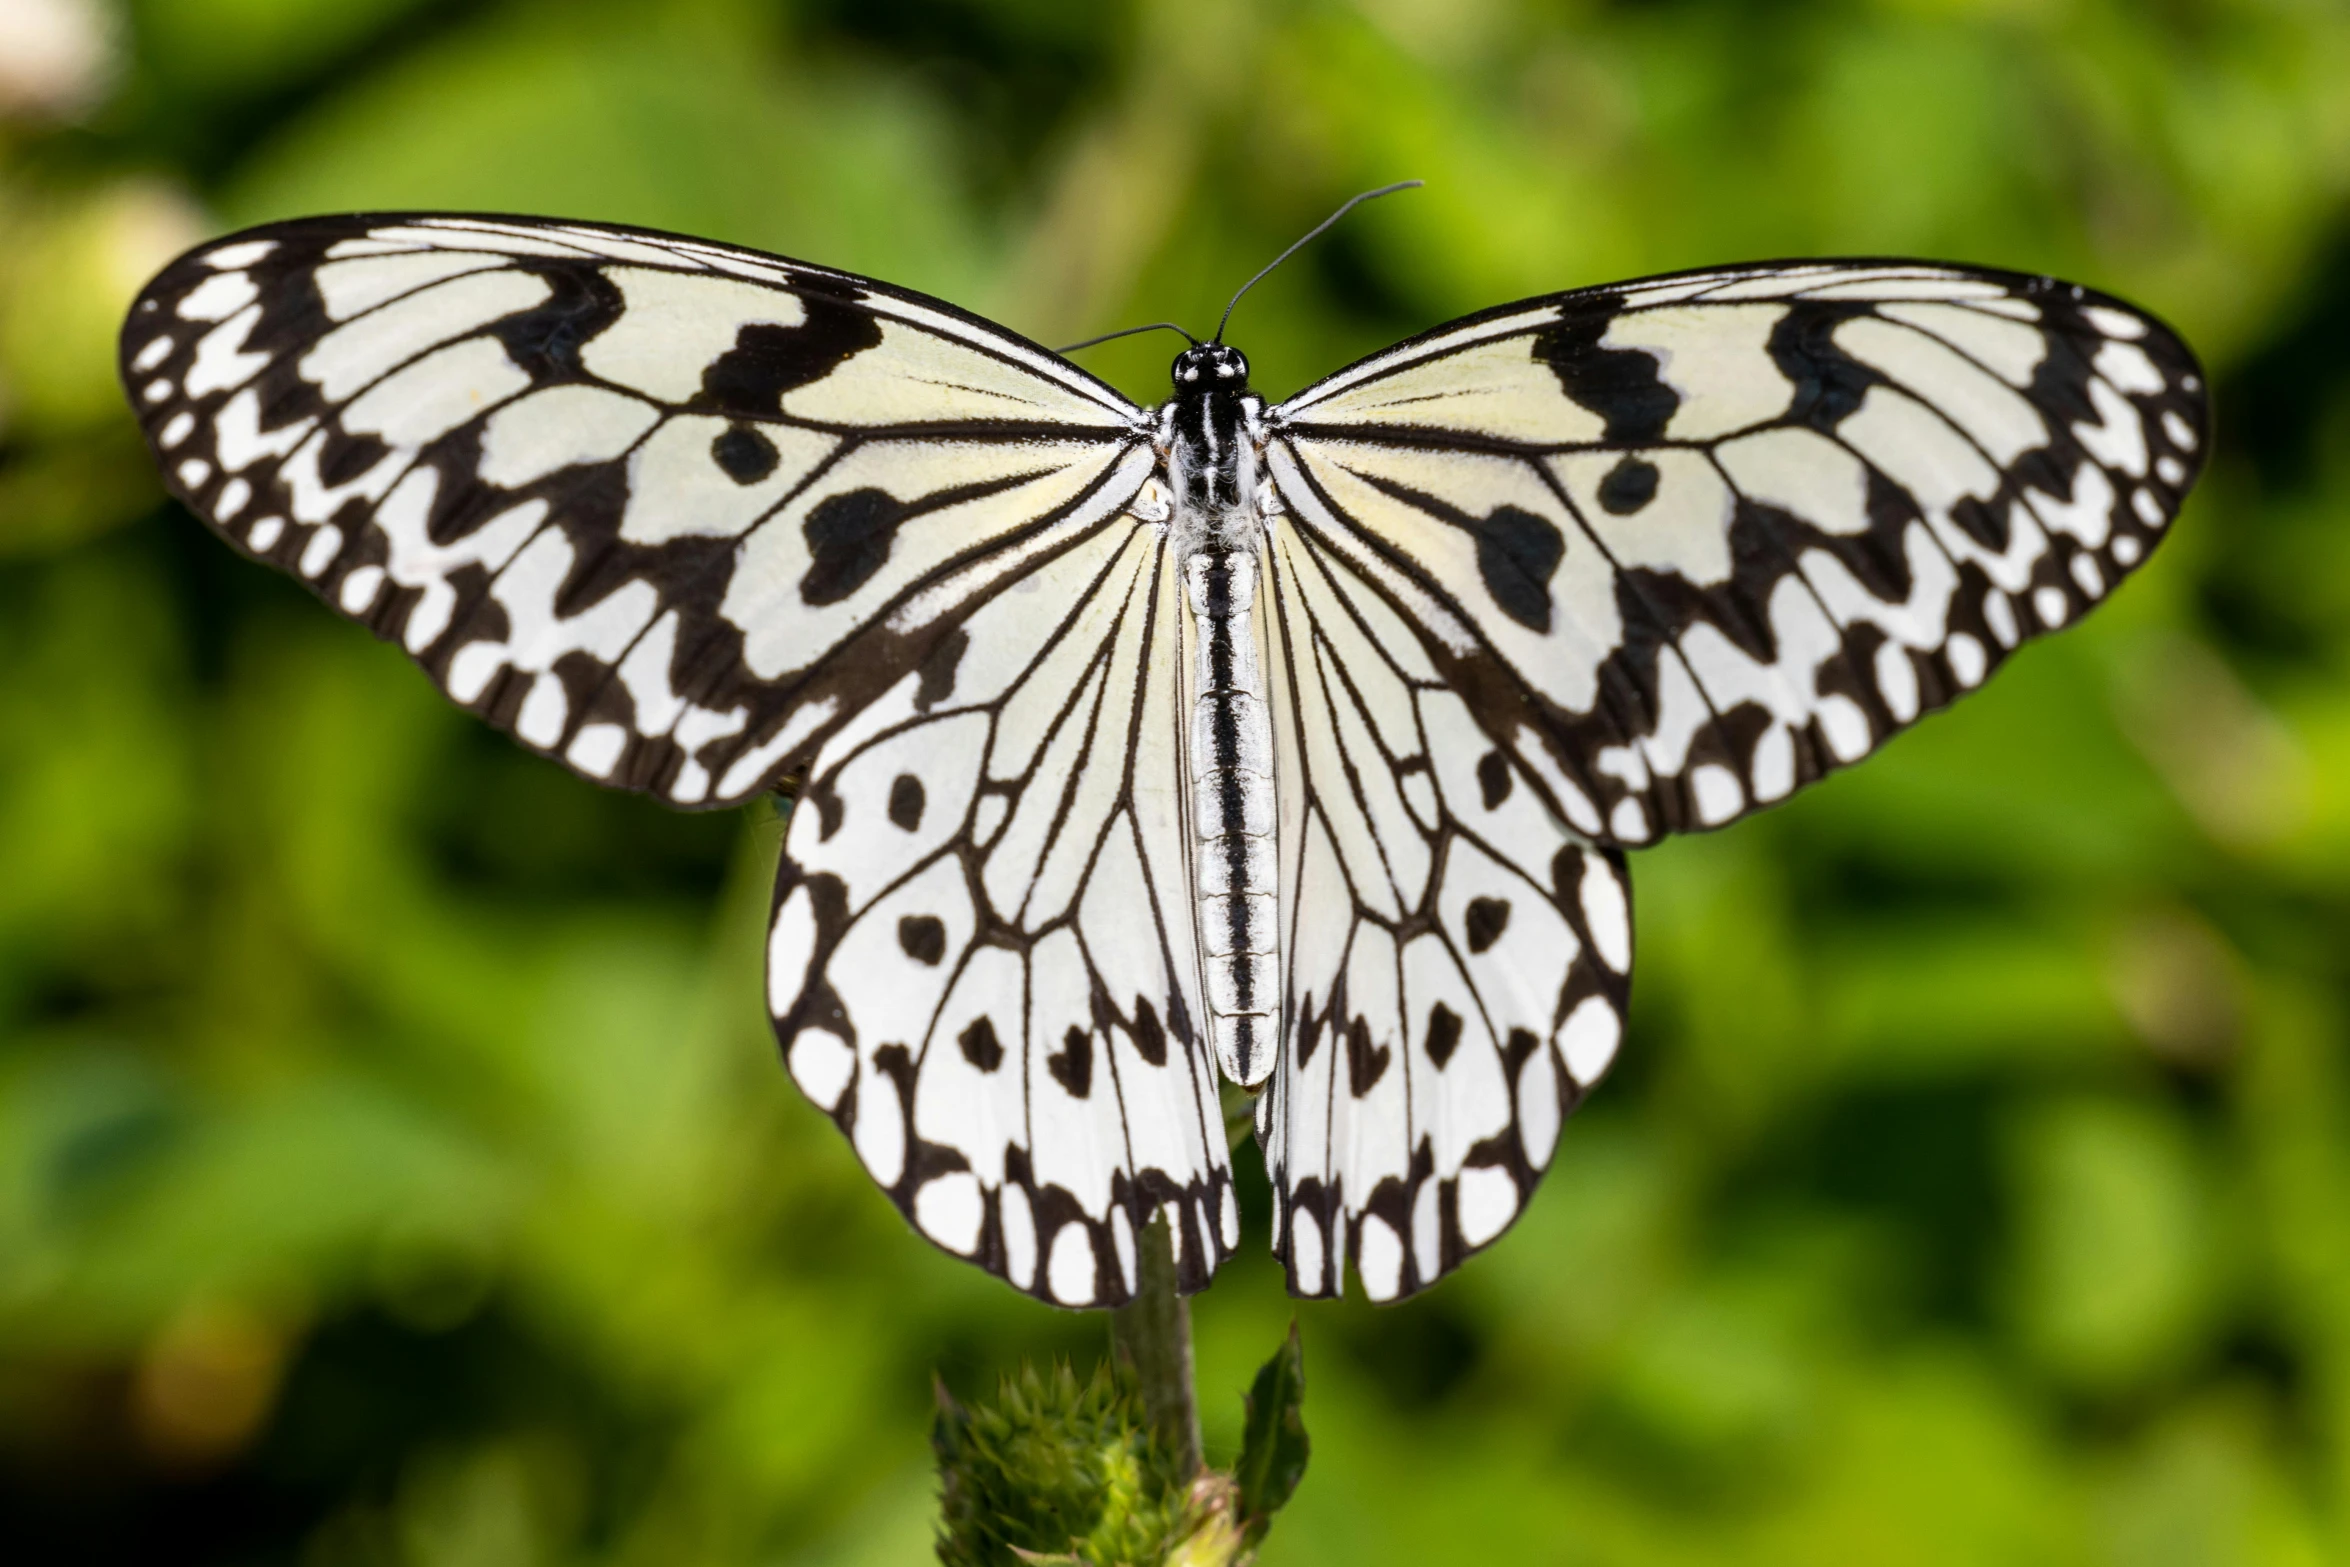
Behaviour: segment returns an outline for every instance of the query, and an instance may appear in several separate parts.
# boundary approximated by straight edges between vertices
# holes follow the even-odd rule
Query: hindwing
[[[1551,1159],[1562,1121],[1608,1066],[1620,1041],[1631,960],[1629,886],[1619,853],[1584,842],[1558,820],[1522,759],[1491,738],[1394,607],[1306,529],[1277,529],[1269,578],[1285,976],[1280,1061],[1258,1107],[1258,1129],[1275,1195],[1275,1244],[1294,1294],[1336,1295],[1350,1261],[1370,1298],[1386,1301],[1429,1285],[1508,1228]]]
[[[795,1079],[846,1131],[866,1167],[926,1236],[1041,1298],[1065,1306],[1118,1305],[1137,1289],[1137,1235],[1155,1216],[1169,1219],[1180,1287],[1199,1289],[1239,1237],[1215,1071],[1206,1045],[1183,813],[1175,573],[1158,530],[1140,526],[1097,534],[971,615],[954,633],[954,662],[905,677],[819,752],[787,833],[769,952],[769,998]]]

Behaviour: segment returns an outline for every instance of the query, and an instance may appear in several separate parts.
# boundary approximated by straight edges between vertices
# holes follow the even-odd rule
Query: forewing
[[[2206,389],[2193,355],[2164,325],[2118,301],[2045,278],[1899,262],[1814,262],[1727,268],[1530,300],[1438,329],[1313,386],[1275,411],[1269,461],[1292,527],[1360,573],[1465,699],[1480,728],[1532,770],[1558,815],[1592,840],[1638,845],[1668,831],[1718,826],[1864,756],[1902,727],[1982,682],[2022,640],[2073,622],[2146,558],[2180,507],[2208,444]]]
[[[1284,527],[1273,534],[1270,617],[1286,977],[1281,1060],[1259,1105],[1258,1129],[1275,1193],[1275,1245],[1296,1295],[1336,1295],[1349,1260],[1371,1299],[1389,1300],[1425,1287],[1496,1238],[1518,1216],[1551,1157],[1562,1121],[1611,1061],[1620,1038],[1632,952],[1628,888],[1619,853],[1582,842],[1550,810],[1523,761],[1496,743],[1390,603],[1309,531]]]
[[[458,701],[584,775],[690,805],[726,805],[767,787],[832,729],[933,654],[962,611],[1109,525],[1149,471],[1131,404],[1055,356],[940,302],[848,275],[720,245],[628,229],[450,215],[318,218],[253,230],[196,250],[161,273],[135,304],[120,343],[124,383],[173,491],[233,544],[296,575],[333,607],[402,645]]]
[[[1180,1287],[1199,1289],[1237,1241],[1237,1217],[1214,1071],[1200,1032],[1199,968],[1185,866],[1175,628],[1181,615],[1167,548],[1154,528],[1100,532],[967,618],[929,669],[906,676],[819,752],[787,833],[768,956],[770,1003],[794,1079],[842,1127],[871,1174],[926,1236],[1044,1300],[1067,1306],[1118,1305],[1137,1289],[1137,1233],[1159,1213],[1171,1220]]]

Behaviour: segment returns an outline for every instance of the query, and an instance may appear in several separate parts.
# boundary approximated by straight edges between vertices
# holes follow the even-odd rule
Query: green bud
[[[942,1513],[939,1558],[948,1567],[1015,1567],[1042,1562],[1102,1567],[1158,1567],[1193,1529],[1191,1485],[1179,1458],[1154,1436],[1136,1391],[1107,1365],[1082,1384],[1066,1363],[1041,1372],[1029,1365],[1001,1382],[994,1402],[965,1409],[939,1385],[933,1443],[941,1469]]]

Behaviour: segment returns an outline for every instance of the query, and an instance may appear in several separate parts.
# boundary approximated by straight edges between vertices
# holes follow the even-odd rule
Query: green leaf
[[[1301,1416],[1304,1391],[1302,1344],[1295,1319],[1284,1343],[1258,1373],[1246,1398],[1243,1447],[1233,1474],[1239,1490],[1240,1514],[1251,1541],[1262,1537],[1274,1514],[1291,1499],[1304,1473],[1311,1449]]]

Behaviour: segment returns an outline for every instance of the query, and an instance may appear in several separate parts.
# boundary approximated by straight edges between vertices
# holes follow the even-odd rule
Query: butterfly
[[[1169,401],[1145,410],[1058,354],[942,301],[856,275],[705,241],[623,227],[487,216],[388,214],[301,219],[234,234],[175,261],[136,300],[120,342],[123,381],[172,491],[221,535],[407,651],[451,698],[586,778],[701,809],[794,790],[766,941],[766,995],[788,1071],[920,1234],[1049,1303],[1114,1306],[1137,1291],[1138,1234],[1166,1219],[1180,1288],[1199,1289],[1241,1239],[1218,1079],[1248,1088],[1273,1193],[1274,1245],[1294,1294],[1401,1297],[1437,1281],[1511,1225],[1621,1041],[1633,947],[1625,849],[1734,821],[1845,765],[1981,682],[2025,640],[2075,621],[2145,559],[2178,511],[2208,445],[2206,386],[2191,351],[2163,324],[2116,299],[2042,277],[1907,261],[1797,261],[1714,268],[1533,298],[1437,327],[1271,404],[1220,333],[1175,358]]]

